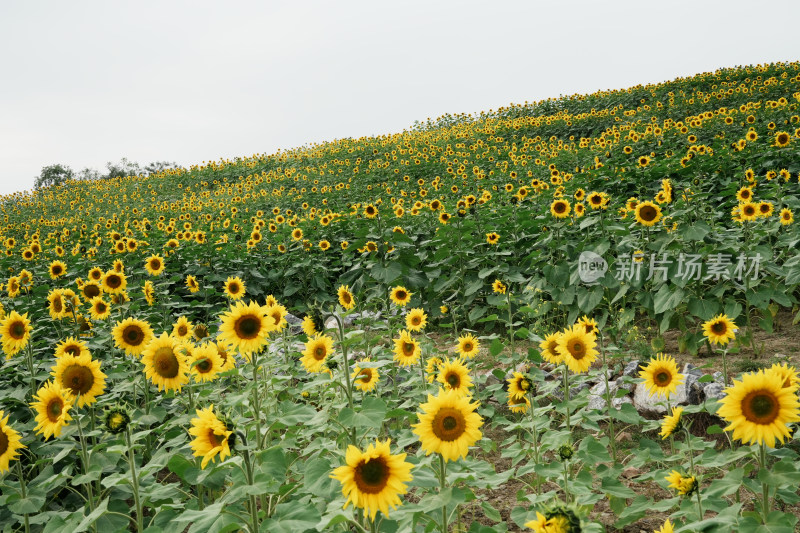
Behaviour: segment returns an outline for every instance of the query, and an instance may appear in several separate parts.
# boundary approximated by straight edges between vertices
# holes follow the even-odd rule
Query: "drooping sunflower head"
[[[662,353],[658,353],[639,374],[639,377],[643,379],[650,396],[657,395],[669,398],[670,394],[676,393],[678,385],[684,382],[684,375],[679,373],[677,367],[677,363],[673,358]]]
[[[141,355],[153,337],[153,331],[149,324],[145,321],[130,317],[116,324],[112,331],[116,346],[130,355]]]
[[[409,303],[412,293],[402,286],[396,286],[391,290],[390,294],[390,298],[393,303],[398,306],[402,307]]]
[[[305,348],[301,362],[306,370],[311,373],[320,372],[325,364],[327,359],[333,351],[333,339],[326,335],[316,335],[305,344]]]
[[[482,437],[480,430],[484,420],[475,412],[478,406],[477,402],[471,404],[468,397],[459,395],[456,391],[440,389],[437,396],[428,395],[428,401],[420,405],[422,412],[418,414],[419,422],[412,425],[421,442],[421,448],[425,450],[426,454],[437,453],[441,454],[445,461],[454,461],[461,457],[466,457],[469,447]]]
[[[209,462],[215,462],[218,456],[221,462],[231,455],[234,439],[233,428],[217,417],[211,404],[209,408],[196,410],[197,418],[192,418],[189,434],[195,437],[190,444],[194,457],[202,457],[201,468],[205,468]]]
[[[789,388],[797,386],[800,386],[800,376],[794,367],[789,366],[784,362],[779,364],[777,363],[773,364],[768,370],[779,376],[783,384],[783,388]]]
[[[679,471],[673,470],[665,479],[669,483],[668,487],[676,490],[679,495],[684,496],[691,496],[698,487],[696,476],[683,476]]]
[[[533,383],[528,376],[520,372],[514,372],[512,377],[507,379],[508,387],[508,396],[517,399],[527,396],[533,385]]]
[[[587,372],[599,353],[595,348],[596,344],[595,335],[586,332],[586,327],[579,323],[564,330],[558,340],[556,350],[563,359],[563,361],[572,372],[577,373]]]
[[[480,348],[480,344],[478,339],[470,333],[466,333],[459,337],[458,345],[456,347],[457,353],[462,357],[468,358],[470,359],[474,357],[478,354]]]
[[[276,304],[266,305],[263,312],[274,321],[274,330],[278,331],[288,326],[288,323],[285,318],[289,311],[281,304],[275,303]]]
[[[585,330],[587,334],[598,335],[599,331],[596,319],[590,318],[586,315],[585,315],[579,319],[578,323],[584,326]]]
[[[53,289],[48,295],[48,310],[51,317],[55,320],[63,319],[67,315],[67,309],[63,297],[63,289]]]
[[[344,508],[351,504],[356,508],[362,508],[366,517],[373,521],[378,510],[388,517],[390,505],[394,509],[402,503],[399,497],[408,491],[405,483],[412,480],[411,470],[413,465],[405,461],[406,453],[392,455],[390,449],[391,440],[384,441],[377,440],[363,452],[353,445],[349,446],[345,458],[346,464],[333,470],[330,477],[339,481],[342,485],[342,491],[347,500]]]
[[[198,283],[196,277],[192,275],[187,275],[185,282],[187,288],[190,292],[194,293],[199,292],[200,288]]]
[[[536,533],[579,533],[583,530],[579,512],[575,506],[558,502],[548,506],[541,510],[536,512],[537,519],[526,523],[525,527],[531,528]]]
[[[492,286],[493,292],[496,293],[501,294],[505,294],[507,290],[507,287],[501,280],[497,279],[493,282]]]
[[[408,330],[418,332],[423,330],[427,324],[427,316],[423,309],[419,308],[413,308],[408,311],[405,318],[406,324]]]
[[[463,396],[470,395],[470,389],[473,385],[468,368],[460,358],[450,360],[446,360],[439,365],[437,380],[440,382],[445,390],[451,390]]]
[[[724,314],[720,314],[707,321],[703,325],[703,332],[710,342],[722,345],[726,345],[731,341],[735,339],[735,335],[736,327],[734,322]]]
[[[166,332],[162,332],[160,336],[152,339],[147,345],[143,352],[141,361],[144,366],[145,376],[161,390],[175,390],[180,391],[183,385],[187,384],[189,380],[188,376],[189,368],[188,355],[189,351],[186,345],[180,340],[169,336]]]
[[[93,360],[88,352],[77,356],[68,354],[59,357],[51,372],[55,381],[65,390],[69,391],[77,400],[76,407],[81,407],[95,403],[98,396],[104,392],[106,375],[100,370],[100,362]]]
[[[338,299],[340,304],[343,308],[348,310],[353,308],[355,304],[354,298],[349,286],[350,285],[342,285],[337,289]]]
[[[665,415],[662,423],[660,435],[662,436],[662,440],[674,434],[682,428],[682,419],[683,407],[674,407],[672,410],[672,414]]]
[[[733,430],[733,439],[738,439],[747,444],[759,443],[774,448],[776,441],[782,442],[791,435],[789,424],[800,421],[800,403],[798,399],[796,386],[784,387],[784,379],[780,373],[770,370],[762,370],[756,373],[743,374],[741,381],[734,380],[732,385],[725,390],[726,396],[718,400],[721,405],[717,414],[730,423],[724,430]]]

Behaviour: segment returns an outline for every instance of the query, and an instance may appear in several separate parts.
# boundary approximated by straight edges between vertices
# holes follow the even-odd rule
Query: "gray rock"
[[[589,388],[589,384],[585,383],[578,384],[570,384],[570,399],[574,398],[582,391]],[[552,394],[560,401],[562,401],[564,397],[563,388],[563,383],[553,390]]]
[[[686,391],[688,404],[697,405],[703,402],[704,396],[701,383],[699,381],[699,376],[693,373],[685,374],[685,381],[683,386]]]
[[[712,376],[715,382],[722,383],[724,384],[724,376],[722,372],[718,371],[712,374]]]
[[[667,412],[667,400],[662,396],[656,395],[650,396],[649,392],[644,384],[637,384],[634,390],[633,401],[633,405],[642,416],[649,417],[659,417]],[[677,385],[676,393],[671,395],[669,401],[670,405],[685,405],[688,401],[685,384]]]
[[[693,374],[699,377],[703,375],[703,374],[702,370],[696,367],[692,364],[690,363],[686,363],[683,368],[682,373],[685,375],[689,374]]]
[[[285,314],[285,319],[289,325],[290,331],[293,334],[299,334],[302,330],[302,319],[301,319],[290,313]]]
[[[640,368],[639,369],[640,364],[640,360],[633,360],[626,364],[623,370],[622,376],[638,377]]]
[[[625,380],[624,377],[619,377],[615,382],[618,388],[619,389],[623,389],[628,391],[632,391],[635,384]]]
[[[717,382],[713,382],[707,384],[703,389],[705,396],[705,400],[718,400],[722,398],[726,395],[724,391],[725,387],[722,383]]]
[[[624,396],[622,397],[616,398],[612,398],[612,407],[617,408],[615,409],[620,409],[623,404],[633,404],[633,399],[629,396]]]

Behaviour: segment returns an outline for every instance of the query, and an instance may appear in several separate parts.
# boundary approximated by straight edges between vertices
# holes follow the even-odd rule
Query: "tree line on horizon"
[[[68,166],[60,163],[43,167],[41,172],[35,179],[33,188],[38,189],[65,183],[72,180],[78,180],[82,181],[111,179],[121,177],[140,175],[149,175],[158,173],[168,169],[181,168],[177,163],[166,161],[155,161],[142,166],[137,162],[129,160],[123,157],[119,162],[106,162],[106,172],[88,167],[76,172]]]

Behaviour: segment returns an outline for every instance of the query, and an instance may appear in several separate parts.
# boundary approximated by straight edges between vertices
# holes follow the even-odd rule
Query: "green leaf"
[[[343,408],[339,416],[339,422],[346,427],[362,428],[363,427],[380,428],[384,420],[387,408],[384,400],[370,396],[365,397],[360,410],[356,411],[350,408]]]
[[[481,507],[484,512],[486,517],[494,522],[502,522],[502,517],[499,511],[498,511],[489,503],[485,501],[481,503]]]
[[[601,488],[606,495],[621,498],[632,498],[636,497],[636,493],[631,489],[623,484],[617,479],[609,477],[603,477],[601,484]]]
[[[106,497],[90,514],[85,517],[73,531],[75,533],[79,533],[88,529],[102,514],[106,512],[109,501]]]
[[[320,522],[321,514],[315,506],[297,501],[278,504],[272,517],[261,523],[260,531],[266,533],[300,533],[309,530],[315,530],[317,524]]]

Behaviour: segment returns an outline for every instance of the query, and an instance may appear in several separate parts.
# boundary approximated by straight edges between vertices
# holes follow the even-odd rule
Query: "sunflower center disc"
[[[460,380],[458,375],[454,373],[449,373],[446,378],[447,383],[453,388],[458,388],[460,384]]]
[[[727,329],[725,324],[721,322],[717,322],[711,325],[711,331],[717,335],[721,335],[725,333]]]
[[[178,334],[182,337],[187,335],[188,331],[187,327],[182,325],[178,329]]]
[[[743,402],[742,409],[744,416],[751,422],[762,424],[770,424],[778,415],[779,410],[776,400],[773,395],[762,391],[754,391],[746,396]]]
[[[137,346],[143,342],[144,338],[144,332],[137,326],[133,325],[125,328],[123,336],[127,343],[134,346]]]
[[[85,288],[84,293],[86,297],[91,298],[97,296],[101,293],[100,292],[97,286],[93,285],[90,285]]]
[[[662,371],[655,374],[654,380],[658,385],[662,387],[668,385],[671,381],[669,372]]]
[[[656,210],[652,207],[646,204],[640,211],[640,217],[644,220],[648,222],[653,221],[656,216]]]
[[[406,356],[410,356],[413,354],[414,350],[414,344],[410,343],[404,343],[403,346],[403,351]]]
[[[171,348],[164,347],[155,352],[153,359],[153,365],[159,376],[169,379],[176,377],[180,369],[180,365],[177,358]]]
[[[473,346],[472,343],[468,342],[464,344],[463,349],[464,352],[470,352],[473,350]]]
[[[119,287],[121,284],[121,279],[117,276],[109,276],[106,281],[106,284],[113,289]]]
[[[1,456],[7,451],[9,443],[9,439],[4,431],[0,431],[0,456]]]
[[[200,361],[200,362],[196,364],[196,367],[200,373],[206,373],[208,372],[212,369],[212,365],[210,361],[208,359],[204,359]]]
[[[56,313],[61,313],[61,312],[63,308],[62,301],[58,298],[54,300],[53,301],[53,308]]]
[[[71,355],[76,356],[80,355],[80,349],[76,346],[69,346],[65,348],[64,352],[67,354]]]
[[[62,381],[67,387],[71,389],[73,394],[85,394],[91,389],[94,382],[94,377],[90,369],[79,365],[70,365],[64,372]]]
[[[240,338],[249,339],[257,338],[260,327],[260,321],[257,316],[247,315],[238,319],[235,324],[234,328]]]
[[[213,429],[210,429],[208,433],[208,438],[209,442],[213,448],[219,447],[221,444],[220,440],[217,437]]]
[[[58,417],[62,414],[62,404],[60,399],[56,399],[50,403],[48,407],[48,418],[53,422],[57,421]]]
[[[439,410],[434,418],[432,426],[432,431],[440,440],[448,442],[455,441],[463,435],[466,430],[466,422],[462,413],[454,408],[446,407]]]
[[[390,469],[383,457],[372,458],[367,462],[362,462],[355,467],[354,480],[360,491],[369,494],[376,494],[381,492],[388,482],[390,475]]]
[[[571,347],[571,354],[574,359],[579,360],[583,358],[586,355],[585,350],[585,346],[580,342],[575,341]]]
[[[326,352],[325,348],[322,346],[317,346],[314,351],[314,358],[319,361],[325,358]]]

